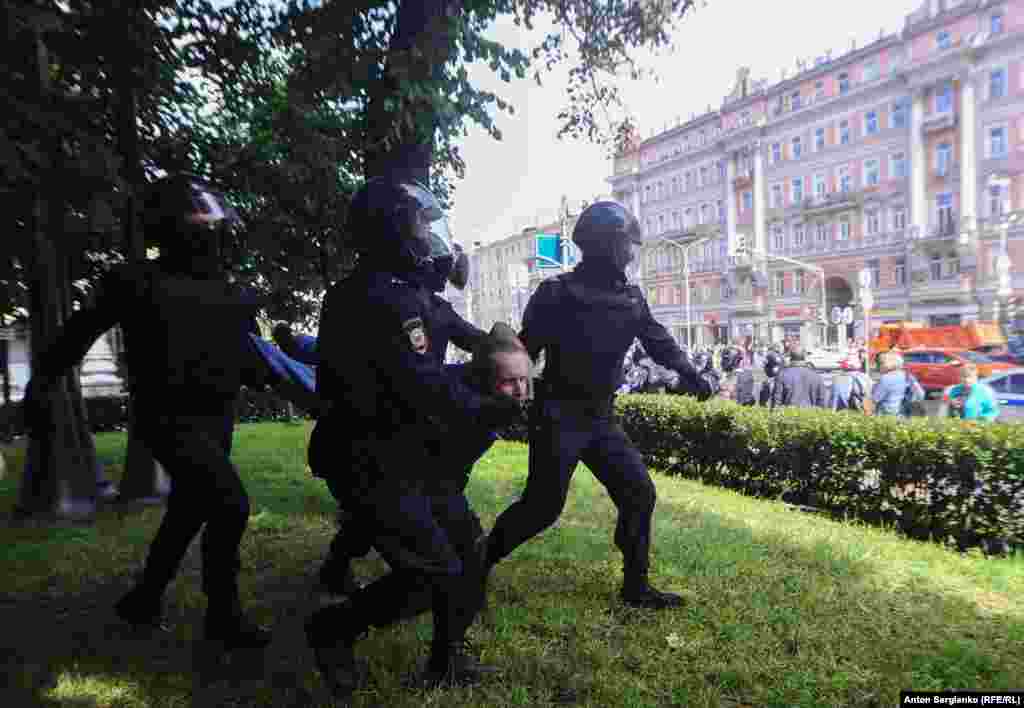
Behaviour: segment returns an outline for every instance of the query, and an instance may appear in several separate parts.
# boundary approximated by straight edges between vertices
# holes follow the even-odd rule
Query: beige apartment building
[[[930,0],[906,18],[903,30],[833,57],[831,52],[808,63],[798,62],[797,72],[776,82],[754,81],[745,67],[720,107],[641,140],[615,159],[610,184],[615,197],[632,208],[644,227],[646,244],[642,278],[654,314],[684,343],[688,335],[694,343],[798,338],[808,345],[863,336],[859,273],[870,273],[872,330],[885,321],[912,320],[934,325],[1011,316],[1024,287],[1024,225],[1011,221],[1024,206],[1024,0]],[[836,306],[854,306],[858,319],[853,325],[823,329],[819,317]],[[683,259],[689,260],[689,279],[683,272]]]

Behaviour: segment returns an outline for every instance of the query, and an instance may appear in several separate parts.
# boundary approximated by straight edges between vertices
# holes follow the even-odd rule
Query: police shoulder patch
[[[419,317],[415,317],[404,321],[402,325],[403,332],[408,339],[411,347],[413,351],[419,354],[426,354],[429,350],[429,342],[423,320]]]

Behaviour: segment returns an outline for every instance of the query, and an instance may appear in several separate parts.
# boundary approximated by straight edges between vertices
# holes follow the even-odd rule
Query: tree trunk
[[[128,262],[138,266],[146,259],[144,241],[138,218],[138,195],[146,183],[141,165],[136,115],[136,96],[132,71],[135,56],[134,45],[137,24],[132,16],[129,20],[129,37],[117,59],[117,115],[119,148],[129,189],[122,216],[124,235],[124,246]],[[120,487],[120,500],[157,504],[164,502],[170,488],[169,481],[149,449],[138,437],[134,403],[129,382],[127,446],[124,473]]]
[[[424,100],[402,105],[399,112],[387,104],[394,99],[399,86],[395,69],[408,72],[411,81],[437,79],[451,52],[446,19],[459,7],[451,0],[405,0],[399,3],[396,31],[390,46],[387,67],[382,81],[377,82],[368,106],[366,131],[368,142],[365,158],[366,177],[387,176],[418,180],[428,186],[433,156],[434,135],[439,119],[429,102]],[[428,124],[410,125],[405,119],[410,115],[429,115]]]

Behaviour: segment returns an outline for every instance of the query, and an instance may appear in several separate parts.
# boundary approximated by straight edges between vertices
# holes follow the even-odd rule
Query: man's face
[[[527,388],[530,369],[529,357],[525,352],[511,353],[500,352],[493,355],[493,360],[495,367],[494,387],[495,393],[503,394],[521,401],[526,400],[528,393]]]

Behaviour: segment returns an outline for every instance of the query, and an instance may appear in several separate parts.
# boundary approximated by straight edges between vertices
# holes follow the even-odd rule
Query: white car
[[[806,362],[815,369],[824,370],[835,370],[840,369],[843,361],[848,355],[846,352],[836,351],[826,349],[810,350],[806,356]]]

